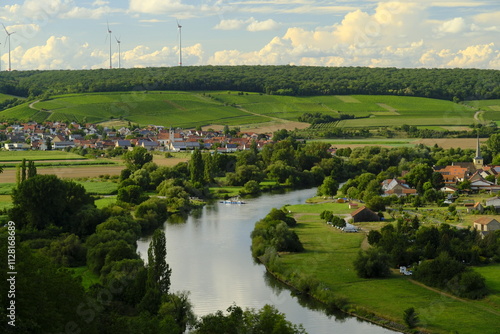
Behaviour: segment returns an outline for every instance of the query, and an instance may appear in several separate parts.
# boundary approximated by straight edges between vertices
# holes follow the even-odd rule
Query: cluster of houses
[[[478,139],[476,151],[476,155],[472,162],[455,162],[447,166],[433,166],[434,172],[440,173],[443,177],[444,185],[440,190],[449,194],[453,194],[459,191],[457,185],[467,179],[470,183],[470,191],[485,191],[495,193],[500,191],[500,185],[490,179],[496,180],[500,173],[500,166],[484,165],[484,160],[482,158]],[[385,196],[396,195],[399,197],[413,195],[417,195],[417,190],[412,188],[401,179],[395,178],[384,180],[381,185]]]
[[[221,152],[233,152],[249,148],[253,140],[261,147],[270,141],[270,134],[266,135],[253,133],[240,133],[237,137],[227,136],[217,131],[201,131],[173,129],[168,129],[162,126],[152,125],[142,128],[132,129],[125,127],[119,129],[107,128],[100,128],[94,124],[81,125],[77,123],[47,122],[40,124],[36,122],[29,122],[15,125],[4,124],[3,129],[0,129],[0,134],[5,141],[4,148],[8,150],[63,150],[69,148],[77,147],[97,149],[120,148],[128,149],[135,146],[140,146],[150,150],[156,150],[176,152],[198,148],[205,149],[216,149]]]
[[[482,190],[495,193],[500,191],[500,185],[498,185],[494,182],[487,180],[488,176],[492,176],[496,180],[500,171],[500,166],[496,166],[484,165],[484,161],[481,155],[479,140],[477,142],[476,155],[471,162],[458,162],[448,166],[434,166],[434,171],[440,173],[443,177],[445,185],[441,190],[450,193],[454,193],[458,191],[457,184],[466,180],[470,181],[470,189],[473,191],[480,191]]]

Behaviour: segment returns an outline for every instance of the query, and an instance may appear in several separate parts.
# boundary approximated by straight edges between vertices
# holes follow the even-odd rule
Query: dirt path
[[[471,301],[466,299],[464,299],[442,291],[428,286],[412,279],[407,278],[409,279],[407,280],[414,284],[422,287],[446,297],[465,303],[478,308],[486,312],[493,314],[500,317],[500,313],[493,310],[487,307]]]
[[[476,111],[474,115],[474,120],[478,122],[481,122],[481,119],[480,121],[479,116],[484,112],[482,111]]]
[[[370,244],[369,244],[367,235],[366,235],[362,242],[360,247],[361,247],[362,250],[368,250],[370,248]]]
[[[39,109],[34,107],[35,104],[41,101],[39,100],[37,100],[29,104],[29,108],[39,111],[41,110]]]

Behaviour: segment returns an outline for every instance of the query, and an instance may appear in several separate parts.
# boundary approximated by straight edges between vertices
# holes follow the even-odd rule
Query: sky
[[[280,65],[389,67],[408,68],[473,68],[500,69],[500,4],[498,0],[474,1],[422,0],[417,2],[395,1],[250,0],[50,0],[0,0],[0,20],[10,34],[12,70],[85,69],[109,68],[110,42],[108,27],[111,32],[111,50],[112,66],[129,68],[140,67],[179,66],[179,35],[178,22],[182,27],[182,62],[184,66],[203,65]],[[0,30],[1,71],[8,69],[9,58],[7,33]]]

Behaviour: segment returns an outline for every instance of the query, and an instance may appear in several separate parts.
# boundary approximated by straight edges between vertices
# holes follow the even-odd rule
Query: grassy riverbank
[[[306,249],[304,253],[281,254],[277,257],[269,256],[263,258],[267,263],[269,269],[281,279],[302,291],[307,292],[330,306],[337,306],[343,310],[377,322],[383,325],[393,326],[397,324],[404,324],[402,311],[413,306],[420,316],[420,331],[435,333],[497,333],[500,320],[500,279],[498,275],[500,264],[477,268],[487,279],[487,285],[492,293],[484,299],[477,301],[460,299],[430,288],[423,286],[394,270],[391,276],[385,279],[362,279],[357,277],[352,264],[359,250],[367,244],[363,242],[365,233],[345,233],[322,222],[319,218],[319,213],[325,209],[323,204],[317,206],[316,214],[312,204],[305,211],[303,206],[291,206],[287,207],[294,215],[299,224],[294,229]],[[378,228],[371,222],[370,227]],[[386,223],[380,223],[380,227]]]

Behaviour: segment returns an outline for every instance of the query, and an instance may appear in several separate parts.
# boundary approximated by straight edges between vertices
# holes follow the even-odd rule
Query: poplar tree
[[[196,185],[196,183],[202,183],[204,179],[204,164],[203,160],[202,155],[199,149],[196,149],[193,153],[191,159],[189,163],[190,177],[191,181]]]
[[[158,289],[161,294],[168,294],[170,283],[171,269],[166,261],[167,250],[166,252],[166,239],[164,231],[158,228],[154,233],[148,250],[148,288]]]
[[[28,164],[28,170],[27,177],[28,179],[33,177],[37,175],[37,170],[34,161],[29,161]]]

